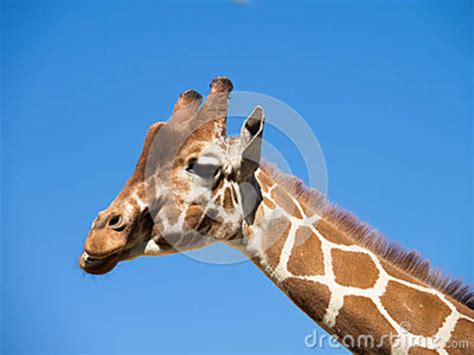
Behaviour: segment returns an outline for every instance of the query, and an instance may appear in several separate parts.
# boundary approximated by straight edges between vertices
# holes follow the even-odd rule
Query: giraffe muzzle
[[[119,256],[120,252],[118,252],[103,258],[92,257],[88,253],[84,251],[79,258],[79,265],[86,273],[98,275],[104,274],[112,270],[116,266],[119,261]]]

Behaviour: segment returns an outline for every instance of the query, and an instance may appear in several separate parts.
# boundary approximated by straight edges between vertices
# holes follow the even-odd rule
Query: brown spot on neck
[[[291,215],[300,219],[302,218],[302,216],[298,208],[288,193],[284,191],[281,187],[278,186],[273,189],[272,193],[272,197],[276,204],[282,208],[288,213]]]
[[[321,247],[321,243],[317,236],[307,227],[302,226],[297,229],[295,240],[295,244],[292,250],[288,265],[288,271],[296,276],[307,275],[322,275],[324,272],[324,264],[323,255]]]
[[[267,173],[262,170],[261,169],[257,177],[257,178],[259,185],[262,189],[265,192],[269,192],[270,188],[272,187],[274,183],[272,179]]]
[[[324,316],[329,303],[331,294],[328,287],[320,283],[311,281],[294,278],[288,278],[282,282],[279,286],[295,303],[301,309],[317,322],[321,322]]]
[[[435,350],[428,349],[417,346],[412,348],[411,348],[408,353],[410,355],[435,355],[439,353]]]
[[[270,266],[274,269],[278,265],[283,247],[288,236],[289,231],[291,227],[290,221],[285,217],[279,217],[272,220],[268,225],[263,232],[262,237],[262,246],[266,260]]]
[[[378,353],[381,354],[386,354],[390,353],[391,344],[390,341],[390,336],[397,336],[396,332],[385,317],[380,313],[375,305],[370,299],[359,296],[346,296],[344,299],[344,306],[340,311],[336,319],[336,323],[333,330],[339,337],[348,339],[348,342],[343,344],[355,353],[370,354]]]
[[[379,272],[369,255],[358,252],[348,252],[337,249],[333,249],[331,253],[332,255],[332,263],[333,269],[337,283],[344,286],[348,286],[366,289],[373,287],[375,284],[379,275]]]
[[[275,210],[276,205],[269,199],[265,197],[263,199],[264,204],[269,208],[273,210],[274,208]]]
[[[384,269],[389,275],[401,280],[409,282],[417,285],[424,286],[426,287],[427,285],[410,275],[406,273],[395,265],[392,264],[388,262],[383,259],[379,258],[379,260],[381,264]]]
[[[466,354],[474,352],[474,323],[469,321],[465,319],[460,319],[457,324],[452,334],[453,334],[448,344],[448,354]]]
[[[451,312],[447,305],[438,297],[429,293],[417,290],[394,281],[390,281],[383,296],[381,297],[381,301],[384,307],[396,322],[400,323],[407,322],[410,326],[412,334],[425,336],[434,336],[441,326],[446,318]]]
[[[320,219],[314,223],[314,226],[325,239],[329,241],[337,244],[348,245],[354,245],[355,243],[353,239],[333,225],[326,220]]]

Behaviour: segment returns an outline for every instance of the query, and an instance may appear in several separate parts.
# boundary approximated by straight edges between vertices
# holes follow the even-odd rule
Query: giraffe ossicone
[[[279,173],[274,167],[261,162],[261,148],[265,121],[264,108],[256,107],[244,123],[237,138],[228,136],[226,126],[229,93],[234,89],[230,79],[219,77],[212,81],[210,95],[201,106],[202,95],[190,89],[179,96],[169,122],[156,122],[149,129],[135,170],[125,186],[108,208],[98,214],[92,225],[79,261],[80,266],[88,273],[103,274],[111,270],[120,262],[142,256],[161,256],[202,248],[214,243],[224,243],[240,251],[256,264],[292,301],[322,327],[340,339],[350,337],[355,341],[343,344],[353,352],[409,354],[437,353],[441,354],[474,352],[474,294],[471,288],[450,280],[430,271],[429,264],[414,253],[403,251],[384,239],[380,234],[351,215],[334,207],[319,192],[305,188],[296,178]],[[358,342],[359,337],[371,337],[372,342]]]

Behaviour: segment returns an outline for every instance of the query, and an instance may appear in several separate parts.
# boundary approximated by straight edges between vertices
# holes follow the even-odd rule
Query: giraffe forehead
[[[137,184],[133,184],[125,187],[114,200],[109,207],[105,210],[99,212],[99,215],[103,214],[111,208],[115,208],[122,211],[126,213],[131,213],[137,208],[142,211],[146,206],[145,188],[143,183],[139,183]]]
[[[200,155],[208,157],[213,157],[218,159],[227,158],[229,155],[229,148],[228,141],[225,139],[219,139],[214,142],[206,144]]]
[[[146,157],[146,176],[169,174],[169,171],[186,163],[189,157],[198,157],[204,149],[214,145],[216,140],[212,136],[208,137],[203,133],[208,133],[205,129],[198,132],[193,132],[185,127],[176,127],[173,125],[166,125],[159,130],[154,137],[152,145]]]
[[[236,148],[234,143],[235,139],[231,138],[229,139],[221,139],[207,145],[202,149],[199,155],[198,160],[199,164],[206,164],[215,165],[220,167],[223,173],[227,175],[239,168],[240,162],[240,156],[238,153],[238,149]]]

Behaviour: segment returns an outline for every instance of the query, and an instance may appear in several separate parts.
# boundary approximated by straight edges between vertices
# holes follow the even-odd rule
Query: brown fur
[[[270,200],[268,198],[264,197],[263,200],[264,204],[271,209],[274,209],[276,207],[274,203]]]
[[[411,355],[437,355],[438,353],[437,351],[420,347],[414,347],[410,349],[408,354]]]
[[[324,313],[329,304],[330,298],[330,291],[328,287],[317,282],[310,281],[293,278],[288,278],[281,283],[280,287],[298,307],[304,309],[312,318],[318,322],[321,322],[324,316]],[[303,296],[307,294],[311,294],[315,296],[310,300],[306,297]]]
[[[375,284],[379,276],[379,272],[371,258],[367,254],[345,251],[337,249],[333,249],[331,253],[334,272],[337,284],[364,289],[372,288]]]
[[[278,265],[280,258],[282,249],[289,232],[291,225],[290,221],[285,217],[278,217],[272,221],[272,223],[268,225],[266,232],[270,237],[266,238],[262,241],[263,245],[263,249],[265,253],[267,261],[273,269]]]
[[[425,260],[415,251],[407,251],[396,243],[388,240],[379,232],[360,220],[350,213],[327,201],[324,195],[313,189],[308,189],[300,179],[280,172],[276,167],[267,163],[262,163],[261,168],[271,176],[275,183],[282,186],[303,204],[304,208],[312,211],[322,216],[322,219],[343,232],[353,237],[355,243],[370,250],[385,260],[421,282],[434,288],[458,301],[470,309],[474,309],[474,291],[470,285],[466,285],[459,279],[453,279],[443,274],[437,269],[431,268],[429,261]]]
[[[224,198],[223,205],[224,209],[231,209],[233,208],[232,195],[231,188],[229,187],[225,189],[224,194]]]
[[[344,302],[345,306],[341,310],[336,320],[336,324],[333,330],[338,336],[344,340],[344,336],[347,340],[344,345],[354,352],[360,354],[386,354],[390,353],[390,337],[387,336],[398,334],[395,330],[385,318],[378,310],[374,303],[370,299],[359,296],[346,296]],[[373,338],[373,343],[369,343],[365,344],[361,339],[357,342],[359,335],[371,334]],[[351,321],[355,319],[359,320],[357,322]],[[346,337],[347,335],[351,335],[351,337]]]
[[[293,201],[283,189],[278,186],[272,191],[272,197],[276,204],[283,208],[285,211],[297,218],[301,219],[302,217],[297,207]]]
[[[295,245],[290,256],[288,266],[288,271],[296,276],[309,275],[322,275],[324,271],[323,254],[320,239],[313,237],[313,233],[310,228],[302,226],[298,228],[295,238]],[[311,255],[311,259],[307,257]]]
[[[458,321],[458,322],[453,332],[453,335],[448,346],[449,347],[448,352],[450,354],[466,354],[474,348],[474,341],[468,341],[474,332],[474,325],[473,323],[463,319]],[[467,341],[469,342],[463,344],[461,343]]]
[[[448,306],[438,297],[429,293],[419,291],[394,281],[389,281],[385,294],[381,297],[381,301],[384,307],[392,316],[395,321],[400,324],[406,322],[410,325],[410,332],[414,334],[431,337],[435,335],[442,323],[451,312]]]
[[[134,171],[132,176],[129,180],[128,185],[130,185],[139,181],[143,181],[145,177],[145,169],[149,153],[152,146],[157,133],[166,123],[164,122],[158,122],[149,127],[147,132],[143,147]]]

